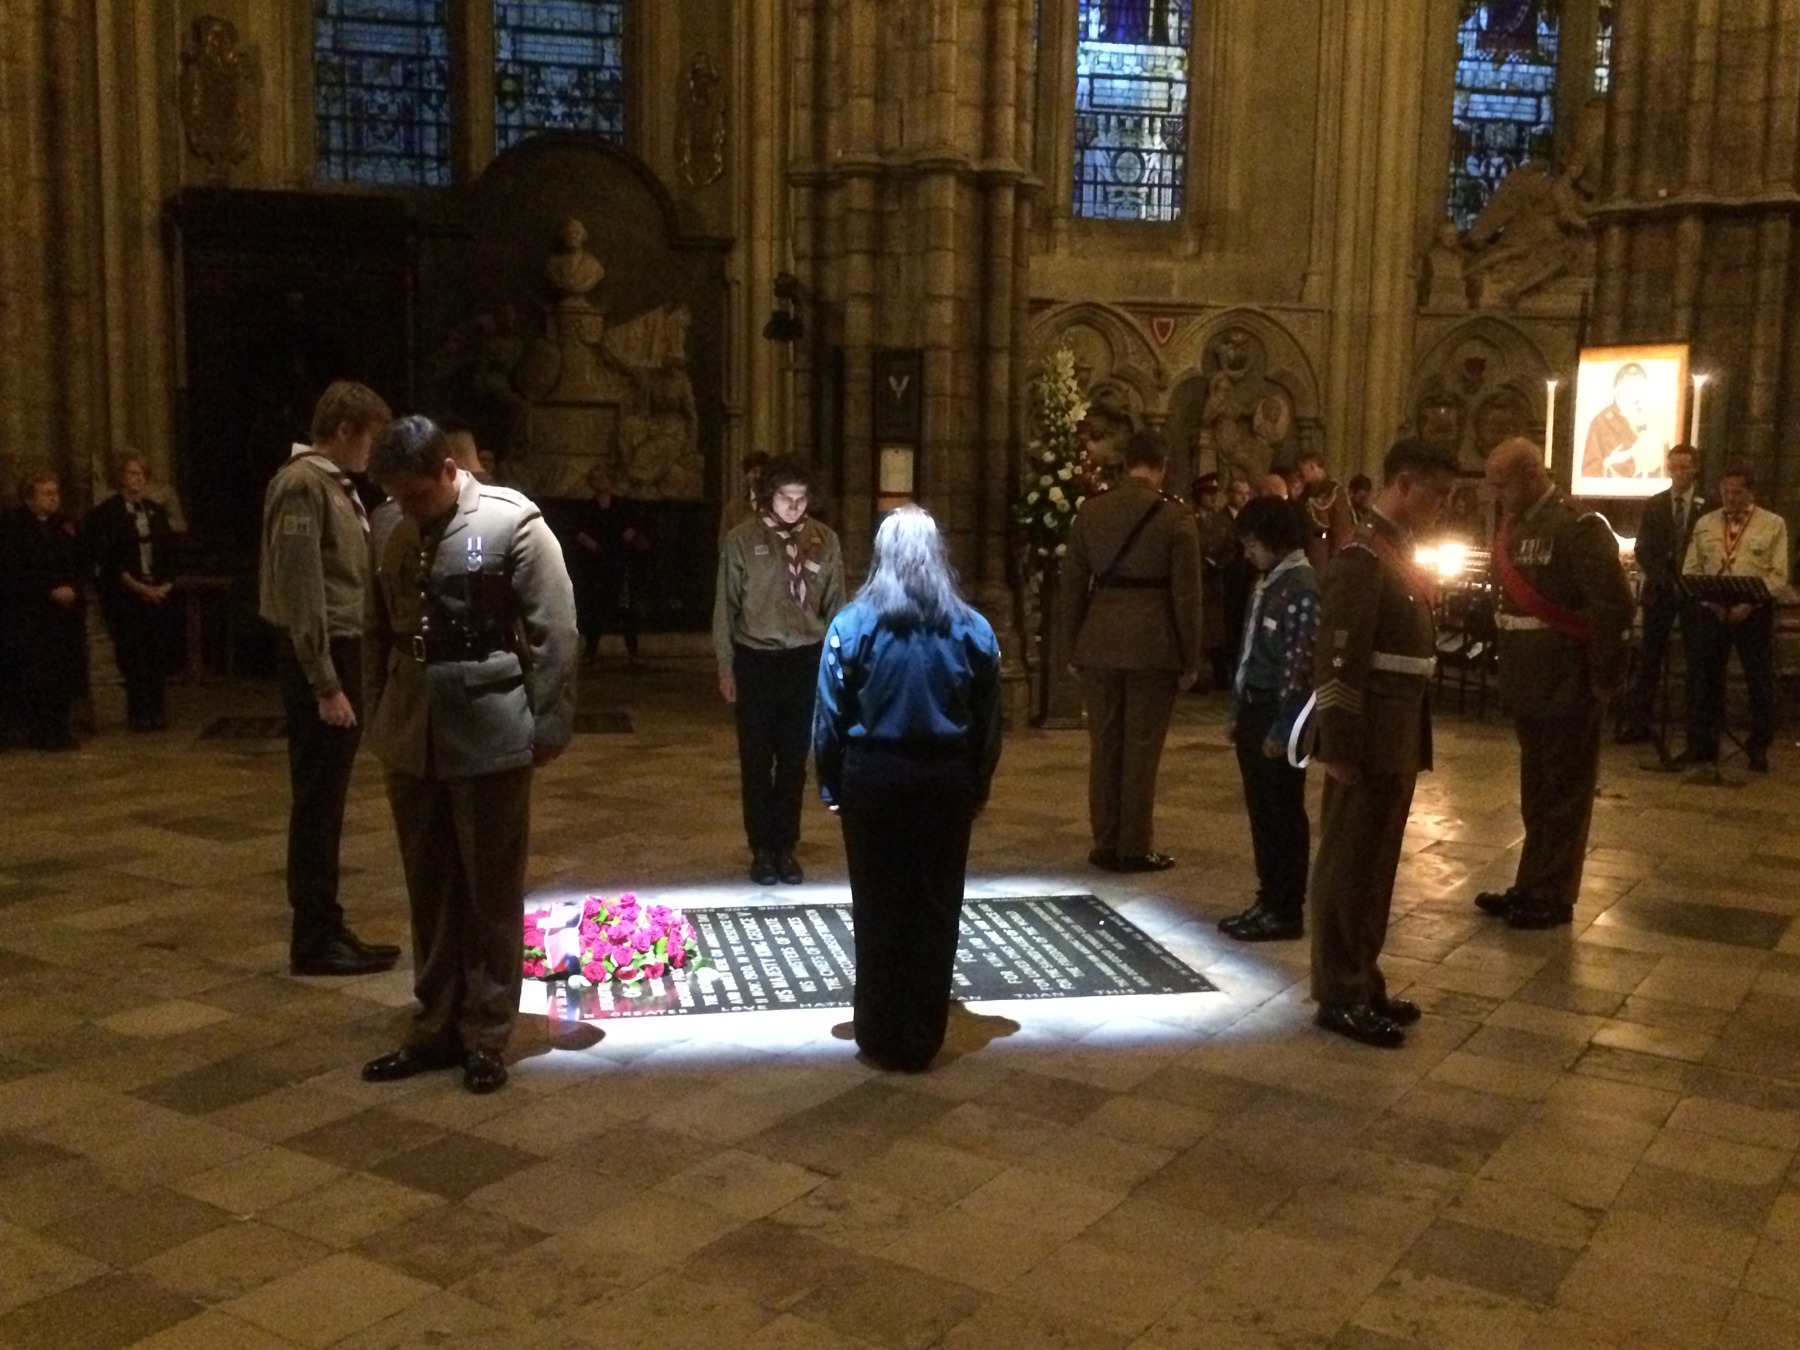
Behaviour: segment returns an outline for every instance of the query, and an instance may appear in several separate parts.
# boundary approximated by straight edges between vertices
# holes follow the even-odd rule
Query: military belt
[[[423,664],[479,660],[493,654],[515,650],[512,634],[469,631],[444,634],[416,634],[404,642],[413,660]]]
[[[1372,670],[1388,673],[1429,678],[1435,675],[1437,666],[1436,658],[1407,656],[1377,651],[1372,654],[1370,664]]]
[[[1534,631],[1547,629],[1550,625],[1543,620],[1534,616],[1501,613],[1494,616],[1497,628],[1508,631]]]

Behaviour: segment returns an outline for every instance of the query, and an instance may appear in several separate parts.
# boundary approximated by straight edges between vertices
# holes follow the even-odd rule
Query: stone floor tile
[[[323,1245],[256,1221],[243,1221],[217,1227],[141,1262],[137,1269],[165,1287],[207,1305],[231,1301],[272,1280],[322,1260],[330,1251]]]
[[[441,1197],[365,1173],[346,1174],[260,1214],[263,1221],[334,1248],[349,1248],[414,1216],[445,1204]]]
[[[388,1158],[368,1168],[370,1173],[413,1189],[458,1201],[478,1190],[541,1162],[537,1155],[466,1134],[450,1133]]]
[[[1691,1276],[1644,1268],[1635,1264],[1605,1258],[1590,1252],[1578,1258],[1558,1293],[1559,1307],[1679,1338],[1689,1344],[1706,1345],[1719,1330],[1736,1296],[1730,1288]]]
[[[221,1306],[223,1312],[311,1347],[329,1346],[388,1317],[434,1292],[432,1286],[357,1255],[338,1253],[265,1284]]]
[[[425,1211],[417,1217],[388,1228],[356,1245],[358,1254],[417,1279],[445,1288],[543,1239],[543,1232],[470,1207],[455,1204]]]
[[[342,1169],[285,1147],[266,1146],[210,1170],[177,1181],[176,1189],[242,1218],[259,1214],[298,1196],[310,1194],[342,1175]]]
[[[45,1238],[112,1267],[128,1267],[233,1221],[231,1212],[187,1195],[154,1186],[129,1194],[103,1210],[90,1210],[48,1225],[40,1231]]]
[[[0,1224],[0,1313],[37,1301],[102,1274],[106,1268],[103,1263],[33,1234],[5,1224]]]
[[[0,1315],[0,1342],[20,1350],[106,1350],[130,1345],[186,1321],[200,1311],[193,1302],[166,1289],[143,1275],[113,1272],[96,1277]]]

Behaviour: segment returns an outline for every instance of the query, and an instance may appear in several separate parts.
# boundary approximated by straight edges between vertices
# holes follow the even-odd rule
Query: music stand
[[[1758,606],[1773,603],[1773,596],[1761,577],[1722,575],[1684,575],[1679,578],[1679,593],[1692,604],[1730,607],[1740,605]],[[1730,732],[1724,706],[1727,701],[1722,689],[1719,732],[1723,738],[1730,741],[1736,753],[1743,753],[1743,743]],[[1715,754],[1713,762],[1713,780],[1715,784],[1723,782],[1721,770],[1721,757]],[[1721,682],[1727,672],[1722,671]]]

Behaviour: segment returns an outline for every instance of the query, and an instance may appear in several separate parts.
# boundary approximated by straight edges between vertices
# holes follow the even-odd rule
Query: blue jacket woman
[[[987,800],[1000,749],[999,651],[992,627],[959,596],[935,522],[924,510],[908,506],[889,515],[877,532],[869,576],[856,598],[831,622],[819,671],[812,739],[823,800],[841,817],[851,883],[856,967],[854,1003],[857,1044],[868,1059],[884,1068],[920,1071],[936,1056],[945,1036],[972,822]]]

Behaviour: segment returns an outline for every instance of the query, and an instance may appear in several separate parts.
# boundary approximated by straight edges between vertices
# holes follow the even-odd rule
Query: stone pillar
[[[0,468],[0,501],[12,502],[13,473],[24,463],[48,461],[64,478],[68,503],[78,509],[88,497],[88,468],[107,427],[100,218],[95,7],[92,0],[8,0],[0,17],[0,165],[6,174],[5,246],[0,253]]]
[[[1644,0],[1617,8],[1617,60],[1610,111],[1604,198],[1596,211],[1601,230],[1597,337],[1610,342],[1689,341],[1695,370],[1710,374],[1702,439],[1709,475],[1729,460],[1746,462],[1759,476],[1759,499],[1792,515],[1800,506],[1800,477],[1791,464],[1800,428],[1800,339],[1788,308],[1794,281],[1795,140],[1800,131],[1800,9],[1782,0]]]
[[[874,519],[873,362],[879,348],[918,349],[924,354],[924,428],[918,463],[922,500],[939,517],[962,575],[984,600],[1004,601],[1006,514],[1019,449],[1022,405],[1022,274],[1029,217],[1030,91],[1037,74],[1030,39],[1033,7],[1024,0],[924,0],[900,7],[870,0],[793,0],[795,151],[789,178],[802,194],[795,231],[798,269],[810,296],[806,382],[812,416],[803,432],[806,450],[830,472],[852,570],[865,562]]]

